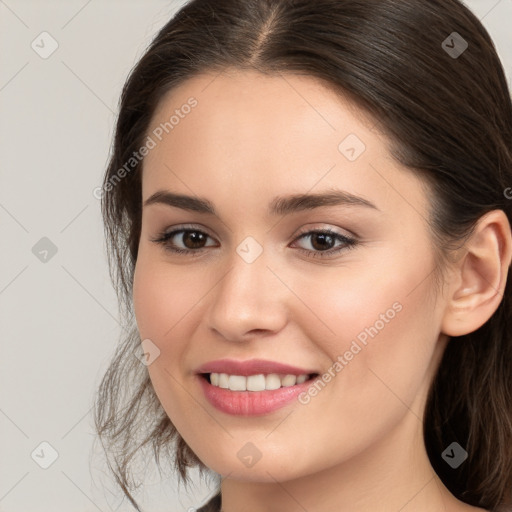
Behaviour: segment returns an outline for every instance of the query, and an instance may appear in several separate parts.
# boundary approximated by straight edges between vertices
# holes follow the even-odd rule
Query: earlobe
[[[461,250],[463,254],[453,270],[456,274],[451,287],[442,324],[442,332],[450,336],[460,336],[474,331],[481,327],[496,311],[502,299],[512,256],[512,237],[510,225],[506,214],[501,210],[493,210],[480,218],[471,236],[466,242]]]

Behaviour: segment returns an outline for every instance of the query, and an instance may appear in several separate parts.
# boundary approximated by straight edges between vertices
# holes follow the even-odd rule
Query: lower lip
[[[283,407],[293,401],[298,395],[306,390],[315,381],[315,377],[303,383],[281,388],[274,390],[256,391],[233,391],[210,384],[206,378],[198,375],[199,381],[206,398],[214,407],[223,412],[234,415],[247,416],[261,415],[270,413]]]

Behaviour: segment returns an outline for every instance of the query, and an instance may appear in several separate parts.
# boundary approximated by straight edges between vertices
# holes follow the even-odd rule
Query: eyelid
[[[161,243],[165,244],[167,239],[171,238],[179,233],[189,231],[202,233],[212,239],[216,239],[216,237],[210,234],[206,228],[201,225],[189,224],[184,224],[178,225],[165,229],[157,233],[156,237],[150,238],[150,242]],[[195,250],[191,250],[191,252],[198,252],[202,249],[197,249]]]
[[[354,232],[347,229],[337,227],[333,228],[331,224],[326,226],[326,222],[322,227],[321,223],[314,223],[313,226],[309,226],[302,228],[294,235],[294,240],[299,236],[313,232],[328,232],[334,235],[338,235],[342,237],[349,238],[359,239],[360,237]]]
[[[302,227],[301,230],[293,236],[292,245],[307,235],[311,236],[317,234],[328,234],[342,242],[341,246],[334,247],[323,251],[317,250],[305,249],[300,247],[296,248],[303,253],[307,253],[308,258],[322,258],[327,259],[336,257],[338,253],[345,252],[357,246],[360,242],[359,237],[347,230],[348,234],[341,233],[331,227],[310,227]],[[185,224],[175,226],[160,233],[157,238],[150,241],[163,245],[165,250],[175,254],[194,256],[200,256],[209,246],[193,249],[184,249],[177,247],[171,247],[169,240],[178,234],[186,231],[199,232],[212,239],[216,239],[202,226],[193,224]]]
[[[320,223],[316,223],[312,226],[307,226],[303,227],[292,236],[294,242],[297,237],[302,235],[320,231],[324,232],[328,232],[334,235],[339,235],[348,238],[361,238],[354,232],[346,229],[342,230],[345,232],[339,232],[331,227],[320,226]],[[215,238],[215,236],[209,233],[207,228],[206,228],[200,224],[185,223],[187,224],[179,224],[167,230],[164,230],[160,232],[159,236],[183,230],[196,230],[204,233],[213,238]]]
[[[195,224],[187,223],[185,224],[179,224],[163,230],[159,232],[158,236],[166,235],[177,232],[182,231],[196,231],[204,233],[212,238],[216,238],[216,236],[212,235],[207,228],[200,224]]]

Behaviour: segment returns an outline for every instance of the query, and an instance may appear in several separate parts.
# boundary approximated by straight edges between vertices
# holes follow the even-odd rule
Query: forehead
[[[333,86],[314,77],[287,73],[279,73],[268,75],[250,70],[240,70],[229,69],[214,73],[199,74],[187,80],[164,95],[155,111],[150,128],[156,127],[162,122],[169,121],[175,111],[180,117],[172,122],[172,135],[178,135],[177,125],[187,117],[191,119],[187,124],[215,125],[219,135],[234,127],[240,136],[249,134],[252,127],[261,136],[263,126],[269,138],[279,133],[281,139],[298,134],[305,136],[310,136],[313,140],[349,127],[365,131],[375,126],[375,121],[340,92],[335,92]],[[197,104],[191,109],[187,106],[192,102]],[[318,137],[313,136],[319,131]]]
[[[145,198],[159,188],[171,187],[187,193],[220,195],[220,189],[230,188],[230,200],[234,200],[233,191],[241,196],[247,191],[246,201],[270,194],[304,192],[312,188],[338,187],[352,193],[383,194],[389,198],[389,181],[392,173],[398,179],[412,182],[416,179],[409,170],[404,170],[390,157],[386,137],[375,129],[376,121],[350,101],[316,78],[291,74],[264,75],[254,71],[227,70],[216,74],[201,74],[187,80],[163,97],[154,113],[147,134],[155,140],[155,146],[144,159],[143,194]],[[421,197],[411,199],[421,202]]]

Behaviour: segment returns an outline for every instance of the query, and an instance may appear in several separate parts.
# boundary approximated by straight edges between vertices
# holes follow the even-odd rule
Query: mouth
[[[244,376],[213,372],[211,373],[200,373],[196,375],[203,393],[208,402],[219,411],[231,415],[248,417],[269,414],[291,404],[297,407],[299,403],[298,397],[308,389],[319,375],[318,373],[302,374],[297,375],[289,374],[260,374]]]
[[[297,375],[292,374],[262,373],[248,376],[223,373],[210,372],[212,373],[201,373],[198,375],[212,386],[232,391],[243,391],[254,392],[271,391],[283,388],[290,387],[309,382],[320,375],[317,373],[301,374]]]

